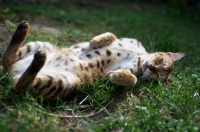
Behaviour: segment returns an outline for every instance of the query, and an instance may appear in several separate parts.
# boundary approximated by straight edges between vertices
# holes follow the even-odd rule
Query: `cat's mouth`
[[[154,71],[154,67],[150,64],[147,62],[146,61],[143,65],[143,71],[146,71],[147,69],[153,72]]]

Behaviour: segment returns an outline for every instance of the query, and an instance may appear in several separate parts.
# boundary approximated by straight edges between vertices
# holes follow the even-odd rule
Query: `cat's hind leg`
[[[93,49],[99,48],[110,44],[116,40],[116,36],[112,33],[108,32],[103,34],[102,34],[94,37],[90,42],[90,47]]]
[[[23,73],[16,83],[15,88],[14,86],[14,90],[18,92],[22,92],[26,91],[29,85],[34,79],[37,75],[38,73],[41,69],[45,63],[46,59],[46,55],[45,51],[37,51],[39,52],[35,53],[33,61],[31,63],[24,73]]]
[[[30,89],[35,95],[43,98],[43,100],[52,101],[57,100],[55,99],[60,98],[62,99],[66,97],[69,98],[72,94],[74,92],[79,88],[80,84],[80,80],[78,79],[74,79],[73,75],[69,73],[65,72],[59,73],[50,72],[48,73],[39,73],[33,81],[31,85],[30,84]]]
[[[3,56],[2,61],[3,66],[6,72],[7,66],[10,66],[18,55],[19,53],[19,49],[23,43],[27,35],[30,28],[29,23],[26,21],[22,21],[17,27],[17,28],[7,48]]]
[[[44,51],[38,51],[34,56],[33,60],[29,66],[21,76],[14,76],[13,79],[15,85],[14,90],[17,92],[24,92],[28,89],[38,96],[42,96],[44,100],[53,101],[57,99],[58,97],[61,98],[71,95],[72,92],[76,91],[76,88],[79,88],[81,82],[77,75],[76,76],[73,72],[67,71],[61,71],[52,69],[44,68],[43,67],[45,63],[46,59],[46,52]]]
[[[40,71],[29,86],[29,89],[31,92],[32,90],[35,95],[43,98],[43,100],[53,101],[57,99],[58,98],[62,98],[62,99],[66,97],[69,98],[69,97],[74,94],[71,93],[76,92],[77,89],[82,88],[81,85],[81,81],[79,77],[72,72],[68,71],[62,71],[45,68],[41,70]]]

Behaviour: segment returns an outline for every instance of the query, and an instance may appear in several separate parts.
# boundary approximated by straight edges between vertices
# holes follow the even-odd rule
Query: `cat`
[[[123,86],[130,86],[136,84],[137,80],[139,77],[156,80],[160,80],[167,84],[170,77],[174,62],[181,59],[185,54],[180,52],[176,53],[168,52],[162,52],[148,53],[138,40],[129,38],[125,38],[117,39],[114,34],[107,32],[93,38],[88,42],[79,43],[68,48],[59,48],[47,42],[42,42],[38,41],[34,42],[30,42],[21,47],[27,35],[30,28],[28,21],[22,21],[18,26],[2,58],[3,70],[4,73],[10,72],[13,77],[14,89],[17,92],[25,92],[28,88],[34,92],[37,96],[43,96],[44,100],[48,100],[52,101],[59,97],[59,98],[63,98],[71,94],[70,93],[79,88],[84,88],[84,83],[93,83],[98,77],[110,77],[111,84],[112,83]]]

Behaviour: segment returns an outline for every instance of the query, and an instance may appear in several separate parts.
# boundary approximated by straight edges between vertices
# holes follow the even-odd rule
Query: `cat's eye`
[[[163,64],[163,58],[159,60],[157,64],[159,65]]]

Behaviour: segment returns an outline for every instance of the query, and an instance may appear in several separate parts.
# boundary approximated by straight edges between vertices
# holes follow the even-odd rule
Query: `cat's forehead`
[[[167,57],[166,53],[164,52],[156,52],[153,54],[157,57]]]
[[[154,61],[158,61],[162,59],[163,59],[164,64],[167,66],[173,66],[174,63],[173,62],[168,55],[164,52],[157,52],[153,55],[155,55],[155,57]]]

